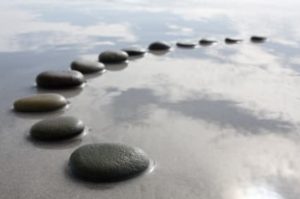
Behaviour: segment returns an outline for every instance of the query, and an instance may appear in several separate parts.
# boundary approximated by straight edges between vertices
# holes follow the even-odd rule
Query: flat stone
[[[33,125],[30,131],[30,133],[31,137],[38,140],[47,141],[56,141],[68,139],[77,136],[82,133],[84,129],[84,125],[82,121],[76,118],[67,116],[62,116],[64,117],[60,117],[48,119],[43,120]]]
[[[110,143],[105,143],[101,144],[91,144],[83,146],[79,148],[72,153],[70,157],[70,167],[73,174],[80,178],[87,180],[93,181],[106,182],[119,181],[134,177],[143,172],[149,167],[150,161],[145,153],[141,149],[128,146],[122,144]]]
[[[178,42],[175,44],[179,47],[184,48],[192,48],[196,47],[196,44],[192,42]]]
[[[84,74],[96,73],[104,70],[104,65],[101,63],[97,61],[95,61],[84,59],[76,59],[78,60],[74,60],[71,64],[71,69],[74,70],[78,71]]]
[[[230,44],[240,43],[242,40],[240,39],[229,38],[225,38],[224,42],[225,40],[225,43]]]
[[[154,51],[158,50],[162,50],[165,51],[170,49],[171,47],[168,43],[160,41],[156,41],[156,42],[151,43],[148,48],[150,50],[154,50]]]
[[[200,41],[199,39],[199,44],[203,46],[206,46],[211,45],[217,42],[216,40],[202,39]]]
[[[14,102],[14,110],[20,112],[40,112],[53,111],[61,108],[67,105],[68,101],[62,96],[58,94],[38,94],[32,96],[26,97],[18,100]]]
[[[105,51],[100,54],[99,57],[99,61],[106,64],[112,64],[125,62],[128,58],[128,54],[126,52],[122,51],[114,51],[108,50],[110,51]]]
[[[141,48],[135,47],[128,47],[130,48],[125,48],[121,50],[125,52],[130,56],[141,56],[145,54],[146,52],[146,50]]]
[[[262,36],[251,36],[250,40],[255,43],[260,43],[265,42],[267,38]]]
[[[36,82],[38,87],[49,89],[63,89],[68,88],[77,87],[83,84],[85,81],[83,74],[80,72],[72,70],[68,71],[46,71],[39,74],[36,78]]]

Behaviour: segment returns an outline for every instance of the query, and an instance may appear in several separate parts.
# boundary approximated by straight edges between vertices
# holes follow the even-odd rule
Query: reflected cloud
[[[286,133],[292,131],[295,127],[293,124],[280,118],[264,118],[263,115],[258,116],[249,110],[239,106],[238,102],[221,99],[215,99],[211,97],[203,95],[202,93],[193,93],[195,97],[173,102],[168,100],[168,96],[160,96],[156,94],[154,90],[147,88],[131,88],[122,92],[116,88],[107,88],[106,91],[109,94],[114,93],[111,102],[108,106],[109,110],[108,112],[112,114],[112,117],[116,124],[123,123],[133,123],[145,121],[149,118],[154,109],[161,109],[169,111],[171,113],[176,113],[197,120],[202,120],[217,125],[221,128],[233,128],[242,133],[246,133],[249,132],[253,134],[258,134],[264,131],[268,131],[282,133]]]

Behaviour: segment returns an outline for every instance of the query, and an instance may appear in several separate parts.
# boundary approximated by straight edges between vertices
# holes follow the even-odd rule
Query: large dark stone
[[[156,41],[156,42],[151,43],[148,48],[150,50],[156,51],[157,50],[161,50],[165,51],[170,49],[171,47],[168,43],[160,41]]]
[[[260,43],[265,42],[267,38],[262,36],[253,36],[249,39],[253,42],[256,43]]]
[[[127,179],[135,176],[145,171],[149,166],[150,161],[145,153],[141,149],[135,148],[121,144],[111,143],[105,143],[101,144],[91,144],[83,146],[79,148],[73,152],[70,158],[70,167],[73,174],[83,179],[92,181],[107,182],[118,181]]]
[[[61,108],[67,105],[68,101],[62,96],[57,94],[39,94],[20,99],[14,102],[14,107],[15,111],[22,112],[40,112],[53,111]]]
[[[192,48],[196,47],[196,44],[192,42],[178,42],[175,44],[179,47],[184,48]]]
[[[74,60],[71,64],[71,69],[74,70],[78,71],[84,74],[87,74],[99,72],[104,70],[104,65],[101,63],[97,61],[88,60],[84,59],[76,59],[78,60]]]
[[[85,82],[83,74],[77,71],[71,70],[69,71],[46,71],[39,74],[36,79],[36,82],[39,87],[49,89],[63,89],[68,88],[77,87],[81,85]]]
[[[73,117],[69,117],[65,116],[64,117],[60,117],[49,119],[43,120],[33,125],[30,131],[30,133],[31,137],[38,140],[47,141],[57,141],[66,139],[74,137],[82,133],[84,129],[84,125],[83,122]]]
[[[141,56],[145,54],[146,52],[146,50],[141,48],[135,47],[128,47],[130,48],[125,48],[121,50],[125,52],[130,56]]]
[[[114,51],[108,50],[110,51],[105,51],[100,54],[99,57],[99,61],[106,64],[112,64],[125,62],[128,58],[128,54],[126,52],[122,51]]]

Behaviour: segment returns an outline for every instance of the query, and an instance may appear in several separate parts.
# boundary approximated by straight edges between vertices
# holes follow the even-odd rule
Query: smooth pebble
[[[50,70],[52,71],[46,71],[39,74],[36,78],[36,82],[38,87],[48,89],[63,89],[68,88],[77,87],[83,84],[85,81],[83,74],[80,72],[72,70],[68,71],[54,71]]]
[[[71,64],[71,69],[74,70],[78,71],[84,74],[96,73],[104,70],[104,65],[101,63],[97,61],[95,61],[84,59],[76,59],[78,60],[74,60]]]
[[[32,96],[26,97],[18,100],[14,102],[14,110],[20,112],[40,112],[53,111],[61,108],[67,105],[68,101],[62,95],[56,94],[38,94]]]
[[[82,121],[74,117],[66,116],[61,116],[63,117],[59,117],[48,119],[43,120],[39,122],[38,122],[31,127],[30,133],[31,137],[37,140],[46,141],[56,141],[68,139],[77,136],[83,132],[85,126],[84,125]]]
[[[118,64],[127,61],[128,57],[129,57],[127,53],[126,52],[117,50],[117,51],[108,50],[103,52],[99,55],[99,61],[105,64]]]
[[[83,179],[93,181],[106,182],[119,181],[131,178],[145,171],[149,167],[150,161],[145,153],[141,149],[128,146],[122,144],[112,143],[103,143],[101,144],[89,144],[81,147],[76,150],[71,154],[69,162],[72,173],[76,176]]]

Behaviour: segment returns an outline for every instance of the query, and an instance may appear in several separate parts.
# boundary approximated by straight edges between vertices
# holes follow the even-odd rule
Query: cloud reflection
[[[169,113],[176,113],[197,120],[202,120],[217,125],[221,128],[232,128],[242,133],[251,132],[249,133],[257,134],[266,131],[285,133],[292,131],[295,127],[293,124],[280,118],[266,118],[256,115],[248,109],[239,106],[239,103],[231,100],[217,99],[198,93],[193,94],[195,97],[177,101],[169,101],[167,96],[160,96],[156,94],[154,90],[147,88],[132,88],[122,91],[115,88],[107,88],[105,92],[114,93],[111,102],[108,106],[112,115],[112,117],[116,124],[121,123],[133,123],[145,121],[147,120],[153,111],[152,109],[161,109],[169,111]]]

